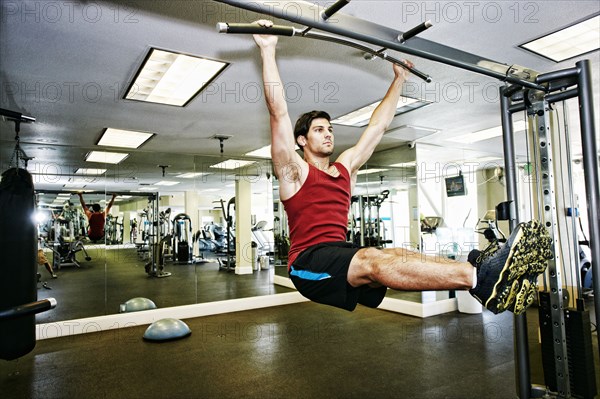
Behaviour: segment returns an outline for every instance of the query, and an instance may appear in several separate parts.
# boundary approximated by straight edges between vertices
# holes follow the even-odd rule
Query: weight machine
[[[383,190],[379,195],[365,195],[353,196],[351,199],[351,218],[350,223],[351,227],[348,231],[348,240],[360,246],[369,246],[381,248],[394,242],[386,239],[385,228],[384,224],[380,217],[380,209],[382,204],[389,196],[389,190]]]
[[[509,224],[511,231],[518,226],[517,185],[512,116],[514,112],[527,111],[532,134],[532,149],[539,178],[536,182],[537,216],[552,234],[554,258],[549,262],[546,281],[549,290],[544,323],[549,326],[551,339],[544,368],[554,380],[546,388],[531,385],[526,314],[514,315],[517,393],[520,398],[541,397],[548,393],[561,397],[571,397],[572,385],[576,390],[579,376],[571,372],[577,366],[568,350],[578,350],[572,346],[576,340],[568,338],[567,331],[572,331],[569,319],[585,319],[585,314],[565,308],[561,267],[564,262],[560,255],[568,252],[573,243],[567,239],[568,223],[563,220],[566,208],[575,209],[573,204],[557,203],[556,177],[560,176],[562,185],[570,183],[570,176],[559,174],[560,164],[556,170],[554,152],[559,146],[552,146],[555,138],[551,128],[550,112],[554,103],[578,97],[580,114],[586,196],[590,230],[590,247],[592,258],[593,289],[596,315],[600,315],[600,284],[598,260],[600,260],[600,191],[590,60],[582,60],[569,69],[543,74],[521,66],[503,64],[441,45],[429,42],[424,44],[414,40],[409,47],[404,43],[431,26],[427,21],[405,33],[338,12],[350,1],[340,0],[327,8],[301,1],[281,1],[274,3],[269,1],[215,0],[219,2],[303,25],[301,29],[289,26],[273,26],[267,30],[255,24],[238,24],[218,23],[217,28],[221,33],[269,34],[304,37],[332,42],[360,49],[375,57],[406,66],[387,54],[390,49],[491,77],[506,82],[507,86],[500,88],[500,100],[508,202],[510,206]],[[428,82],[432,79],[424,73],[411,68],[410,72]],[[327,22],[335,13],[336,23]],[[285,12],[289,7],[293,7],[294,13]],[[312,32],[314,28],[328,33]],[[362,43],[380,47],[374,49]]]
[[[161,278],[171,276],[171,272],[164,272],[165,260],[165,255],[168,245],[172,238],[168,230],[169,223],[164,223],[164,212],[161,219],[161,214],[159,211],[159,195],[156,193],[148,196],[148,206],[146,212],[146,216],[149,223],[147,232],[145,236],[148,240],[149,260],[145,265],[145,271],[149,276]]]
[[[192,228],[191,219],[186,213],[180,213],[173,218],[173,241],[172,245],[173,251],[173,261],[182,264],[193,263],[193,249]]]

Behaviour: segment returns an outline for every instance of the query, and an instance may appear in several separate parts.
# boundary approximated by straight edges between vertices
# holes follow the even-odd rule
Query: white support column
[[[235,191],[236,205],[235,209],[236,257],[236,261],[235,274],[252,274],[252,249],[251,216],[251,183],[242,176],[236,182]]]
[[[123,214],[123,244],[130,243],[130,239],[131,225],[130,220],[132,213],[133,212],[128,211],[124,211]]]
[[[192,225],[192,234],[199,230],[201,225],[198,209],[200,204],[199,201],[199,197],[197,193],[192,191],[186,191],[184,194],[184,206],[185,212],[190,218]]]

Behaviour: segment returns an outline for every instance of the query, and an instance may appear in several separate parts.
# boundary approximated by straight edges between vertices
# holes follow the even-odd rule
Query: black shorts
[[[365,285],[358,287],[351,286],[348,282],[348,272],[351,260],[360,248],[348,242],[328,242],[312,246],[301,252],[292,265],[289,272],[290,278],[295,286],[301,294],[312,301],[352,311],[358,303],[373,308],[379,306],[385,296],[387,288],[382,286],[375,288]]]

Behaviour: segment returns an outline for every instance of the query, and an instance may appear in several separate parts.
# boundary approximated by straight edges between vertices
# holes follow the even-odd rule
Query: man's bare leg
[[[491,256],[477,261],[475,270],[469,263],[449,263],[422,256],[421,254],[401,249],[378,250],[371,248],[365,248],[358,251],[351,262],[348,275],[348,282],[354,286],[377,283],[396,289],[413,290],[465,289],[472,288],[469,292],[494,314],[510,309],[516,314],[522,314],[535,300],[537,289],[536,281],[538,275],[544,272],[547,266],[547,260],[552,258],[553,254],[551,248],[552,240],[542,223],[535,221],[519,224],[512,232],[505,245]],[[474,269],[477,275],[475,286]]]
[[[376,283],[386,286],[393,289],[418,291],[425,290],[468,289],[473,288],[474,267],[468,263],[459,262],[448,259],[441,259],[401,248],[378,249],[374,248],[362,248],[356,254],[350,263],[348,275],[348,282],[353,286]]]

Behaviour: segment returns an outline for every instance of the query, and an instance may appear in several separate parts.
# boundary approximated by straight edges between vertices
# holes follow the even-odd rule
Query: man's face
[[[333,128],[328,120],[324,118],[317,118],[312,121],[306,137],[304,138],[306,142],[304,146],[305,152],[307,148],[310,152],[328,156],[332,154],[334,150],[334,141]]]

